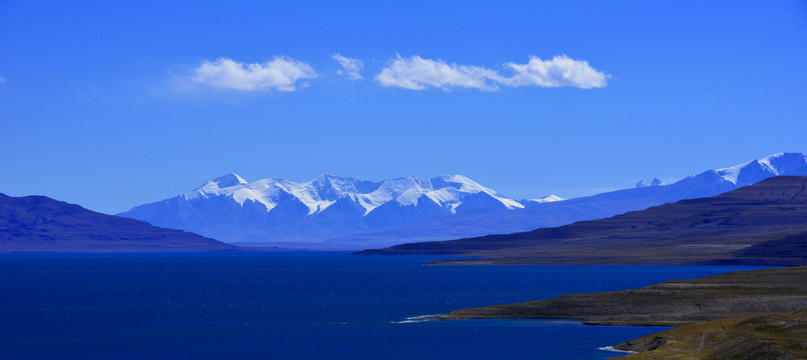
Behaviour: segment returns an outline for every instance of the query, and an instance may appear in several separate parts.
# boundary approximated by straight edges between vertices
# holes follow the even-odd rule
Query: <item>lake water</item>
[[[460,308],[548,298],[568,293],[593,292],[639,287],[671,279],[694,278],[753,267],[637,266],[425,266],[417,264],[437,258],[418,256],[352,256],[337,252],[80,254],[0,254],[0,359],[447,359],[605,359],[619,354],[598,349],[665,329],[661,328],[584,326],[570,321],[484,320],[410,322],[407,317],[443,313]]]

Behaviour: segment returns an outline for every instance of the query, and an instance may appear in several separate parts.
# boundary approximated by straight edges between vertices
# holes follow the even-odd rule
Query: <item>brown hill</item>
[[[447,241],[404,244],[380,250],[365,250],[362,254],[437,254],[474,256],[482,258],[440,261],[441,263],[490,264],[676,264],[711,263],[789,265],[807,264],[807,177],[782,176],[768,179],[756,184],[712,197],[680,201],[603,219],[579,222],[564,226],[504,235],[495,235]]]
[[[686,324],[725,318],[733,318],[766,313],[791,312],[807,308],[807,267],[790,267],[733,272],[689,280],[672,280],[636,289],[600,293],[563,295],[552,299],[456,310],[437,318],[444,320],[490,318],[559,318],[572,319],[595,325],[646,325],[665,326]]]
[[[140,252],[163,251],[212,251],[235,250],[240,248],[195,234],[177,230],[155,227],[145,222],[121,217],[102,214],[85,209],[80,206],[59,201],[43,196],[11,197],[0,193],[0,252]]]
[[[790,267],[735,272],[689,280],[673,280],[637,289],[598,293],[565,295],[550,299],[456,310],[436,318],[443,320],[487,318],[564,318],[575,319],[588,324],[607,325],[673,325],[678,327],[615,346],[617,349],[638,352],[623,358],[635,359],[804,359],[807,354],[807,312],[807,289],[807,267]]]
[[[703,323],[688,324],[618,345],[613,348],[636,353],[614,359],[631,360],[695,360],[700,359],[717,360],[806,359],[807,353],[807,309],[794,313],[788,312],[769,314],[762,314],[746,317],[714,320]]]

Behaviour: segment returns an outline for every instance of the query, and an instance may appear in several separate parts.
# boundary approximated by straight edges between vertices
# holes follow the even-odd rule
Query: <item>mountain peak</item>
[[[741,164],[726,168],[714,170],[715,173],[727,181],[739,186],[750,185],[769,177],[783,175],[801,175],[807,173],[807,154],[801,153],[778,153],[763,158],[759,160],[754,160]]]
[[[217,184],[219,188],[223,188],[228,187],[247,184],[248,182],[236,174],[234,173],[230,173],[216,178],[212,181]]]
[[[449,186],[465,192],[470,192],[474,193],[479,192],[484,192],[493,193],[493,191],[466,177],[462,175],[444,175],[431,179],[431,181],[435,187],[442,187]]]
[[[800,175],[807,172],[807,154],[803,153],[778,153],[764,158],[759,161],[762,165],[775,170],[777,175]]]
[[[474,182],[468,178],[462,175],[459,175],[455,174],[453,175],[444,175],[438,176],[442,179],[446,181],[457,182],[461,182],[459,183],[466,182]]]
[[[562,201],[566,200],[566,199],[553,194],[552,195],[548,195],[540,198],[534,199],[529,199],[528,201],[539,203],[544,203]]]
[[[316,180],[325,180],[337,178],[341,178],[331,173],[323,173],[316,177]]]
[[[665,184],[658,178],[652,178],[654,179],[649,179],[643,180],[638,182],[635,187],[638,188],[647,187],[660,186]]]
[[[481,185],[467,177],[462,175],[442,175],[438,177],[438,178],[446,182],[455,183],[466,185],[473,187],[480,187]]]
[[[349,177],[338,176],[331,173],[323,173],[315,178],[312,182],[315,183],[319,183],[340,182],[338,183],[353,182],[357,180],[355,178]]]
[[[797,160],[807,161],[807,154],[803,153],[793,152],[782,152],[780,153],[772,154],[760,160],[760,162],[769,162],[773,160],[780,159],[794,160],[799,161]]]

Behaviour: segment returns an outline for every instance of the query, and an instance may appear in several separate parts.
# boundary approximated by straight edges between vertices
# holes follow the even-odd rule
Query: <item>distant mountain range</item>
[[[412,242],[448,240],[494,234],[504,234],[565,225],[578,221],[605,218],[662,204],[681,200],[713,196],[761,181],[772,176],[785,175],[807,175],[807,153],[781,153],[731,167],[705,171],[670,184],[650,180],[647,187],[642,181],[635,188],[616,191],[551,203],[525,203],[525,208],[502,212],[464,214],[435,218],[407,227],[365,234],[360,234],[329,240],[338,243],[351,243],[371,245],[378,244],[388,245]]]
[[[237,247],[197,235],[179,230],[159,228],[142,221],[93,212],[76,205],[41,196],[11,197],[0,193],[0,252],[136,252],[169,251],[214,251],[235,250]]]
[[[325,174],[309,182],[299,183],[286,180],[266,179],[248,182],[235,174],[228,174],[208,182],[192,192],[158,202],[136,207],[118,215],[147,221],[155,225],[183,229],[230,242],[244,241],[305,242],[322,241],[329,238],[411,225],[428,219],[455,214],[486,213],[525,208],[521,202],[502,196],[465,177],[457,175],[423,179],[411,177],[372,182]],[[551,196],[533,202],[551,202],[563,199]]]
[[[192,192],[161,201],[139,206],[118,215],[146,221],[157,226],[182,229],[229,242],[302,242],[340,244],[355,248],[368,248],[417,241],[444,240],[500,233],[509,233],[563,225],[582,220],[602,218],[679,200],[713,196],[778,175],[807,175],[807,155],[800,153],[781,153],[731,167],[703,172],[667,185],[657,179],[642,181],[634,188],[567,200],[552,195],[539,199],[518,201],[501,195],[463,176],[443,176],[430,179],[402,178],[373,182],[324,174],[311,182],[297,183],[285,180],[266,179],[248,182],[233,173],[208,182]]]
[[[450,262],[469,263],[519,264],[691,264],[713,263],[771,265],[803,265],[807,263],[807,176],[778,176],[716,196],[679,201],[604,219],[582,221],[563,226],[503,235],[495,235],[447,241],[403,244],[380,250],[367,250],[364,254],[446,254],[485,257],[481,259],[463,259]]]

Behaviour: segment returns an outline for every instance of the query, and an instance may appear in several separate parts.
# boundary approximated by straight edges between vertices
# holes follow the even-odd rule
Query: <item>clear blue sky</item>
[[[372,180],[396,177],[462,174],[505,195],[520,198],[550,194],[571,197],[631,186],[640,179],[681,177],[715,167],[728,166],[782,151],[807,152],[807,1],[561,1],[535,1],[267,2],[209,5],[197,1],[175,2],[64,1],[60,3],[0,0],[0,192],[15,195],[43,194],[110,214],[192,190],[208,179],[233,171],[250,181],[269,177],[305,182],[324,172]],[[334,55],[362,62],[357,72],[342,67]],[[533,56],[537,67],[527,68]]]

